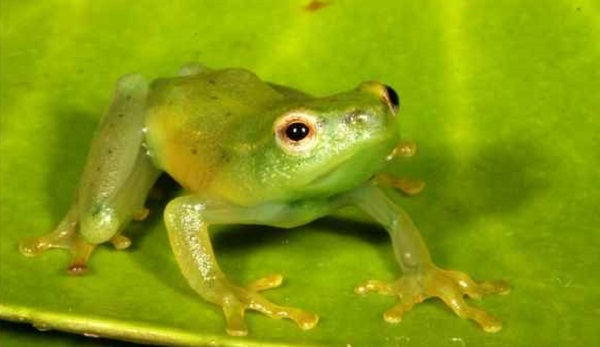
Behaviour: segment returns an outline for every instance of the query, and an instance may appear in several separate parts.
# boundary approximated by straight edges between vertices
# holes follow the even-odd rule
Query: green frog
[[[359,207],[388,231],[402,275],[393,282],[371,280],[356,286],[355,292],[361,294],[372,292],[398,297],[398,303],[382,315],[387,322],[398,323],[414,304],[431,297],[439,297],[460,317],[475,320],[485,331],[494,332],[501,328],[500,321],[463,301],[465,295],[475,298],[492,293],[506,293],[510,288],[503,282],[476,282],[461,272],[443,270],[435,266],[424,242],[409,216],[381,189],[381,185],[396,187],[411,195],[422,188],[422,184],[379,174],[394,158],[411,155],[415,149],[410,143],[401,141],[398,126],[399,97],[392,87],[372,81],[362,83],[352,90],[319,98],[288,87],[264,81],[248,70],[235,68],[216,70],[191,62],[183,66],[178,77],[159,79],[149,83],[140,75],[126,75],[119,80],[113,100],[95,135],[75,198],[65,217],[51,234],[22,241],[21,250],[25,255],[37,255],[50,248],[66,248],[73,254],[68,273],[83,274],[95,246],[109,241],[118,249],[127,248],[132,241],[121,233],[131,220],[143,220],[148,213],[144,201],[159,175],[167,173],[185,189],[186,194],[170,201],[164,210],[164,219],[175,258],[190,287],[204,299],[221,307],[225,316],[227,333],[238,336],[248,334],[243,314],[250,308],[271,317],[292,319],[302,329],[311,329],[318,324],[318,315],[296,308],[280,306],[264,298],[259,292],[282,285],[282,275],[273,275],[242,286],[230,281],[217,264],[209,235],[209,226],[216,224],[256,224],[287,228],[303,225],[347,206]]]

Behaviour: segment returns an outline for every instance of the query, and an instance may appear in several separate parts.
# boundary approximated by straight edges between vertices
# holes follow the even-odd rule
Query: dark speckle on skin
[[[229,153],[228,154],[225,150],[221,151],[221,160],[226,163],[229,163],[231,160]]]
[[[227,111],[225,114],[225,116],[231,116],[232,112],[231,114],[231,111]]]
[[[216,84],[215,80],[211,79],[208,80],[209,84],[214,85]]]
[[[109,149],[108,152],[108,154],[113,154],[113,150],[111,149]]]
[[[123,118],[124,117],[124,113],[123,115],[122,113],[118,115],[119,118]]]
[[[197,155],[197,149],[196,148],[192,148],[191,151],[191,152],[193,155]]]
[[[219,98],[216,96],[212,96],[211,94],[210,98],[214,100],[217,100]]]

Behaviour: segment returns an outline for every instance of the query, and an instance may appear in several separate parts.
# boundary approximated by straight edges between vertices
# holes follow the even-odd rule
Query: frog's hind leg
[[[154,166],[144,147],[143,140],[144,116],[148,88],[146,81],[140,75],[130,75],[119,79],[113,101],[94,136],[82,178],[71,207],[63,220],[54,231],[47,235],[22,241],[20,249],[22,253],[29,256],[37,255],[51,248],[68,248],[72,254],[72,261],[68,268],[70,273],[79,274],[85,271],[87,262],[96,245],[110,240],[117,249],[128,248],[130,240],[119,234],[130,220],[142,217],[147,214],[144,205],[147,194],[160,173]]]

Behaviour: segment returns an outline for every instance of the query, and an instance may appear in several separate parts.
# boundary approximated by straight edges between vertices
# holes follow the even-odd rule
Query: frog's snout
[[[360,85],[359,89],[365,90],[369,92],[377,95],[383,103],[384,102],[389,107],[392,112],[392,115],[396,115],[398,111],[400,104],[399,96],[395,90],[391,87],[387,85],[374,81],[368,81],[370,82],[365,82]]]

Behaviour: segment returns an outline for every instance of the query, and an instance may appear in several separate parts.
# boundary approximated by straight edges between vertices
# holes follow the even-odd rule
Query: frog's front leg
[[[68,248],[72,254],[72,260],[68,268],[71,274],[79,274],[85,271],[87,261],[96,245],[110,240],[117,249],[126,248],[131,242],[119,233],[130,220],[143,218],[145,213],[144,202],[150,188],[160,173],[154,166],[143,145],[143,134],[146,99],[148,87],[146,82],[140,75],[130,75],[119,79],[113,101],[95,134],[80,183],[69,211],[55,230],[48,235],[24,240],[20,245],[21,253],[30,256],[37,255],[50,248]]]
[[[503,282],[486,282],[476,283],[467,275],[461,272],[442,270],[433,264],[426,246],[418,231],[406,213],[377,188],[369,184],[351,192],[351,198],[357,205],[385,227],[391,236],[396,258],[403,270],[403,276],[391,283],[374,280],[368,281],[356,287],[355,291],[360,294],[372,292],[399,297],[399,303],[384,314],[384,319],[391,323],[399,323],[404,313],[410,310],[416,304],[430,297],[440,297],[459,317],[475,320],[486,332],[495,332],[501,330],[501,322],[480,309],[468,305],[464,300],[463,295],[478,299],[487,294],[504,294],[509,292],[509,286]]]
[[[269,301],[259,294],[259,291],[279,286],[283,280],[279,274],[254,281],[251,285],[239,286],[229,281],[219,267],[215,258],[208,232],[208,226],[215,224],[262,224],[287,227],[303,223],[323,214],[321,208],[291,208],[287,205],[269,204],[246,208],[208,201],[193,195],[173,200],[165,209],[165,219],[172,248],[182,272],[191,287],[206,300],[222,307],[227,323],[227,332],[232,335],[241,336],[246,335],[248,331],[244,319],[244,314],[247,309],[256,310],[272,318],[286,318],[295,321],[301,329],[311,329],[318,323],[318,316],[295,308],[279,306]]]

